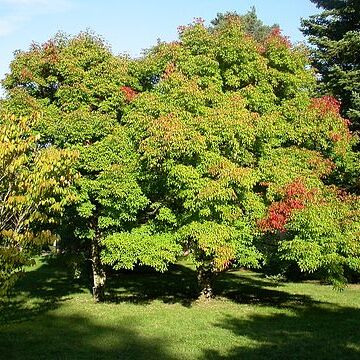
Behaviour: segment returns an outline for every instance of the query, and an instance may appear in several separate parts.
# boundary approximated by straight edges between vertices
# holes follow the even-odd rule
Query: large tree
[[[4,85],[8,92],[8,97],[2,104],[10,110],[20,114],[38,112],[43,114],[42,120],[37,127],[41,133],[44,144],[50,144],[61,149],[74,149],[79,152],[79,159],[73,166],[81,175],[76,184],[78,201],[76,205],[68,209],[65,215],[68,220],[64,225],[62,233],[76,245],[76,250],[85,249],[86,256],[91,258],[93,277],[93,294],[96,301],[103,300],[106,274],[101,258],[101,252],[105,244],[103,240],[114,232],[129,230],[139,225],[139,212],[146,212],[149,203],[138,184],[139,180],[138,157],[127,134],[128,130],[119,124],[124,107],[137,93],[132,87],[139,86],[136,81],[129,73],[129,59],[114,56],[103,40],[89,33],[82,33],[74,37],[69,37],[59,34],[53,39],[41,45],[33,44],[29,51],[18,52],[11,66],[11,72],[4,81]],[[127,240],[127,257],[133,256],[132,263],[140,261],[164,270],[169,257],[164,249],[162,257],[155,259],[153,265],[151,256],[143,257],[139,253],[134,251],[131,243]],[[142,252],[152,252],[152,238],[148,237],[148,244],[141,247]]]
[[[354,129],[359,130],[360,126],[359,106],[360,86],[360,2],[357,0],[310,0],[324,11],[311,17],[302,20],[302,31],[308,38],[308,40],[312,46],[312,61],[319,75],[319,84],[322,92],[332,94],[342,102],[342,115],[348,117],[354,122]]]
[[[339,116],[337,100],[330,97],[311,99],[315,81],[304,48],[293,47],[276,27],[264,37],[252,36],[239,16],[226,16],[209,28],[199,18],[191,25],[179,28],[179,42],[161,43],[154,47],[141,62],[140,82],[146,82],[148,90],[135,97],[126,110],[122,121],[128,129],[139,153],[144,180],[144,192],[154,206],[153,223],[160,233],[175,234],[177,241],[192,257],[197,267],[200,286],[203,297],[212,296],[211,279],[213,275],[232,266],[258,267],[268,258],[271,246],[278,252],[284,239],[281,228],[268,242],[266,222],[267,214],[286,196],[288,188],[315,189],[320,200],[330,195],[332,186],[352,188],[357,162],[351,150],[354,140],[349,133],[347,122]],[[303,208],[296,201],[297,193],[289,202],[295,212]],[[118,239],[113,237],[111,250],[116,256]],[[275,216],[284,216],[279,209]]]

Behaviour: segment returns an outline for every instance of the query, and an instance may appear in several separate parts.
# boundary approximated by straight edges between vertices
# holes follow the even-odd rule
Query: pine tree
[[[320,86],[321,91],[325,93],[329,93],[337,97],[342,103],[342,114],[350,118],[353,122],[353,129],[360,129],[359,103],[358,99],[360,92],[360,2],[357,0],[310,0],[324,11],[311,17],[302,20],[302,32],[307,36],[310,43],[313,47],[312,52],[312,61],[319,74]]]

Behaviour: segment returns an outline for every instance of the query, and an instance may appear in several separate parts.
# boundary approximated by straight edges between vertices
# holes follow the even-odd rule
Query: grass
[[[0,312],[0,359],[155,359],[159,360],[184,359],[360,359],[360,287],[356,285],[349,286],[344,292],[334,292],[331,287],[311,282],[278,284],[266,279],[259,274],[248,272],[229,272],[218,278],[216,285],[217,299],[207,303],[194,302],[196,291],[195,275],[192,268],[185,264],[176,265],[167,274],[158,274],[151,272],[127,272],[114,276],[110,279],[112,291],[107,294],[108,302],[94,305],[86,283],[72,280],[65,270],[60,259],[45,258],[24,277],[8,300],[2,300]]]

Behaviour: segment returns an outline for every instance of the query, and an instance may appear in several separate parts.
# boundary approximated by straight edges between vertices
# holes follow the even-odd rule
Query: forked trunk
[[[97,219],[96,217],[93,224],[93,227],[95,234],[92,240],[91,247],[92,268],[93,276],[93,298],[95,302],[100,302],[104,300],[104,290],[106,279],[106,274],[102,265],[100,255],[100,232],[98,228]]]
[[[199,296],[199,300],[210,300],[213,296],[213,286],[212,288],[214,275],[210,268],[203,266],[200,265],[197,269],[198,287],[199,285],[200,292]]]

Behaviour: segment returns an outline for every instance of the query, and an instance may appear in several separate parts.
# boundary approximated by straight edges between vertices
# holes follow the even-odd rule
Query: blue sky
[[[303,37],[298,29],[300,25],[300,17],[306,17],[317,12],[316,7],[308,0],[180,0],[176,1],[162,0],[59,0],[0,0],[0,79],[8,70],[8,66],[13,56],[13,51],[17,49],[26,50],[32,41],[39,42],[44,42],[60,30],[73,35],[85,29],[90,29],[103,36],[111,45],[114,53],[127,53],[133,56],[139,55],[142,49],[152,46],[158,38],[165,41],[175,39],[177,35],[177,27],[191,22],[194,17],[202,17],[208,22],[215,17],[218,12],[235,11],[245,13],[254,5],[260,19],[269,24],[278,23],[283,30],[284,34],[289,36],[292,41],[303,41]]]

